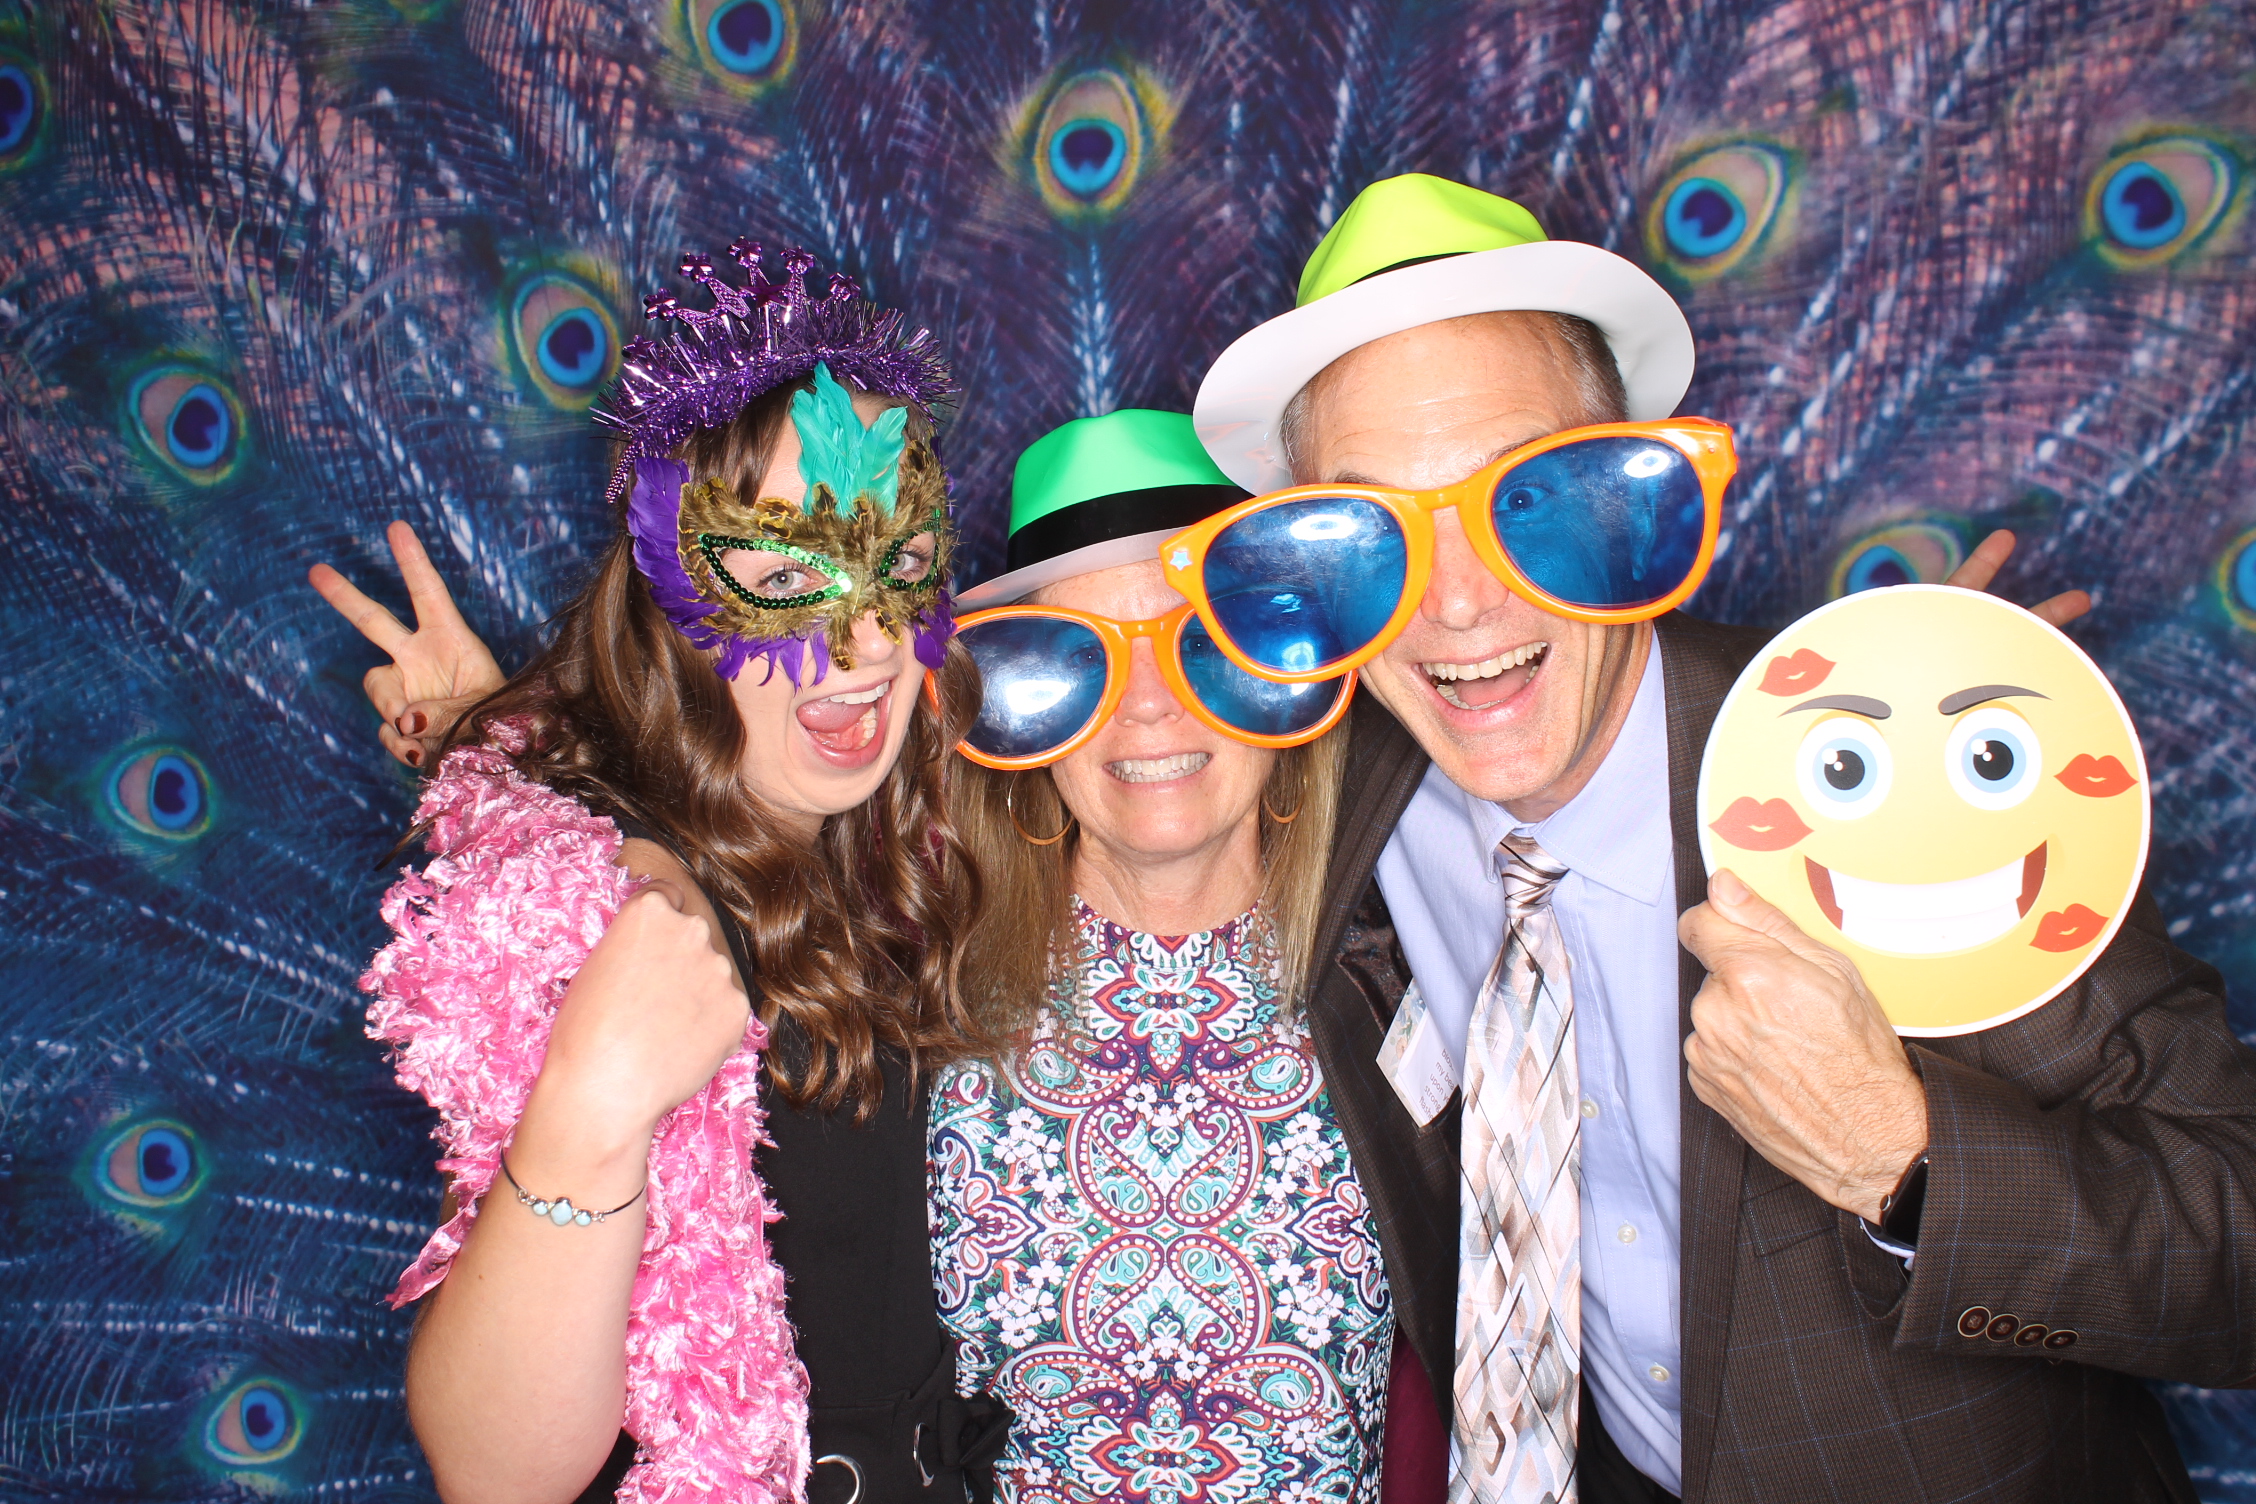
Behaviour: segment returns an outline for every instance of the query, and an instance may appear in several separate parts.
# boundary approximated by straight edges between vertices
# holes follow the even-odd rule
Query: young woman
[[[757,245],[737,244],[753,284],[742,292],[685,259],[721,304],[705,315],[653,303],[691,326],[679,339],[634,344],[605,419],[625,438],[612,491],[625,524],[543,652],[451,730],[419,814],[440,856],[386,905],[400,936],[371,969],[373,1025],[441,1111],[458,1210],[402,1283],[402,1298],[431,1290],[409,1357],[408,1407],[443,1497],[496,1501],[608,1496],[633,1453],[618,1429],[624,1413],[642,1453],[620,1496],[960,1500],[977,1422],[954,1395],[950,1344],[935,1317],[923,1193],[928,1074],[971,1042],[948,916],[977,886],[937,800],[942,761],[975,693],[942,590],[950,533],[929,416],[947,381],[926,335],[863,303],[841,279],[809,296],[805,253],[789,252],[783,281],[764,281]],[[492,668],[403,527],[394,530],[425,634],[411,634],[326,568],[313,583],[397,661],[371,683],[417,693],[432,676],[474,689]]]

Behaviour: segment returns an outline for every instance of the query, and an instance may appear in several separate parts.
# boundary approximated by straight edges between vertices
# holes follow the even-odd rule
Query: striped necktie
[[[1527,836],[1507,835],[1500,844],[1508,919],[1503,946],[1481,989],[1469,1027],[1465,1063],[1458,1293],[1450,1504],[1569,1504],[1576,1499],[1580,1318],[1579,1087],[1568,958],[1551,898],[1566,871]]]

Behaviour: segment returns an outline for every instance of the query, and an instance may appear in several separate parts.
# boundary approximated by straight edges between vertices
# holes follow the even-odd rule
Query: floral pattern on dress
[[[1302,1022],[1278,1017],[1273,964],[1254,913],[1202,935],[1166,937],[1129,931],[1077,906],[1085,965],[1053,993],[1028,1048],[1015,1061],[958,1063],[937,1079],[931,1117],[931,1210],[940,1313],[959,1339],[959,1380],[966,1395],[987,1389],[1011,1404],[1016,1424],[997,1478],[1016,1504],[1251,1504],[1258,1500],[1374,1502],[1394,1323],[1375,1231]]]

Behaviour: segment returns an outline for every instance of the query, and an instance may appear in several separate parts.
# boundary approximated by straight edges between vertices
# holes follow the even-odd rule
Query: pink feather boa
[[[555,1011],[570,981],[636,884],[614,861],[623,841],[612,821],[519,774],[497,750],[458,750],[428,786],[418,810],[437,855],[421,876],[408,871],[386,896],[382,913],[398,937],[376,956],[360,985],[374,995],[367,1032],[394,1047],[398,1080],[433,1104],[459,1210],[431,1238],[389,1299],[397,1308],[443,1280],[490,1186],[545,1054]],[[643,1504],[696,1499],[764,1504],[803,1498],[808,1468],[807,1380],[784,1313],[784,1277],[769,1253],[764,1225],[778,1218],[750,1162],[764,1125],[756,1094],[766,1030],[755,1015],[742,1043],[705,1088],[663,1119],[649,1155],[648,1226],[627,1329],[625,1426],[641,1450],[617,1497]],[[497,1205],[523,1216],[506,1186]]]

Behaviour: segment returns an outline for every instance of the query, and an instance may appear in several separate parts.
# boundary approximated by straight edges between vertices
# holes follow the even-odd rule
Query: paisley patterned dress
[[[1092,1500],[1189,1504],[1375,1500],[1393,1321],[1376,1235],[1303,1025],[1277,1016],[1272,962],[1252,913],[1208,933],[1175,938],[1130,932],[1077,905],[1081,941],[1093,962],[1053,994],[1031,1047],[1016,1061],[953,1065],[936,1081],[930,1128],[934,1260],[942,1317],[960,1338],[959,1384],[1000,1395],[1016,1412],[1010,1449],[997,1467],[1002,1496],[1024,1503]]]

